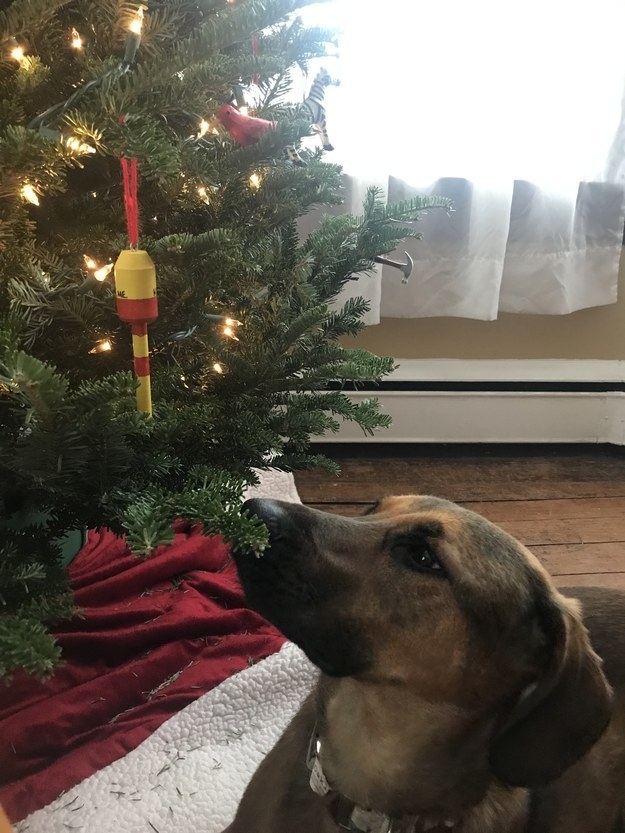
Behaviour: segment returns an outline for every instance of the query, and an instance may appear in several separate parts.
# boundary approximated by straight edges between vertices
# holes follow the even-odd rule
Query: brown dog
[[[371,513],[359,518],[343,518],[285,502],[249,500],[244,507],[264,521],[270,530],[270,546],[261,558],[241,551],[234,556],[250,604],[295,642],[322,671],[318,685],[255,774],[226,833],[337,833],[347,830],[371,833],[614,833],[625,830],[625,592],[595,588],[556,590],[538,561],[524,546],[477,514],[433,497],[402,496],[383,499]]]

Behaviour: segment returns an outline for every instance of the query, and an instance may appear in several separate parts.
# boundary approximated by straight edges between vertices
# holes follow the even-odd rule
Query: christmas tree
[[[133,551],[144,556],[171,539],[174,518],[198,521],[205,531],[262,551],[266,530],[239,512],[241,491],[263,467],[295,468],[332,463],[309,452],[310,437],[337,430],[341,419],[354,420],[368,434],[388,424],[374,399],[355,404],[342,389],[345,384],[380,379],[392,369],[394,361],[340,345],[340,338],[360,331],[366,302],[333,303],[342,287],[415,230],[411,223],[425,207],[444,204],[432,198],[386,207],[376,191],[370,191],[361,216],[327,215],[305,240],[297,234],[297,218],[315,206],[341,203],[341,169],[324,161],[322,148],[299,148],[311,125],[307,112],[289,99],[294,67],[304,70],[334,47],[334,32],[305,27],[295,13],[307,0],[103,0],[13,0],[0,10],[0,635],[0,677],[20,668],[45,676],[60,659],[48,626],[73,611],[60,545],[71,530],[105,526],[125,535]],[[139,244],[156,265],[159,317],[148,326],[153,414],[137,409],[131,328],[117,316],[113,266],[137,221],[132,179],[139,176]],[[224,126],[222,106],[247,107],[266,123],[246,141]],[[126,192],[119,160],[125,160]]]

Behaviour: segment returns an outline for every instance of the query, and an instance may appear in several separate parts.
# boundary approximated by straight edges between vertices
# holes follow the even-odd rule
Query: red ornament
[[[276,122],[270,121],[263,119],[242,114],[233,105],[225,104],[220,107],[217,113],[218,118],[236,142],[243,146],[248,146],[257,142],[267,131],[276,127]]]

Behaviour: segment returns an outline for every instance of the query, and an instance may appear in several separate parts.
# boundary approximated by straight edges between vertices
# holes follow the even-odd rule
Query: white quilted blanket
[[[315,670],[297,647],[287,642],[280,652],[230,678],[167,721],[138,747],[18,824],[17,831],[32,833],[157,833],[220,833],[232,819],[243,790],[260,761],[279,737],[314,681]]]
[[[167,721],[136,749],[93,775],[17,825],[18,833],[171,833],[220,833],[232,819],[242,793],[258,764],[273,745],[312,686],[316,671],[298,648],[287,643],[280,652],[230,678]],[[248,493],[247,497],[271,497],[299,501],[292,476],[279,472],[263,473],[261,485]]]

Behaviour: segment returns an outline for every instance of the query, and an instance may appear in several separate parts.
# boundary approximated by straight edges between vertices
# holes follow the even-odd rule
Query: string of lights
[[[124,56],[118,65],[110,69],[97,78],[91,79],[76,89],[69,98],[52,106],[32,119],[27,126],[31,129],[38,130],[54,122],[81,100],[86,94],[103,83],[106,79],[119,77],[129,72],[133,68],[141,41],[141,35],[143,26],[144,14],[148,7],[142,3],[138,8],[133,18],[129,21]],[[83,42],[76,29],[72,29],[71,42],[72,46],[77,49],[83,48]],[[17,45],[11,54],[14,58],[16,50],[23,49]]]
[[[92,91],[108,80],[118,78],[131,71],[136,62],[141,41],[146,11],[163,5],[156,0],[149,0],[149,6],[145,3],[139,4],[134,14],[128,21],[124,53],[122,60],[99,77],[91,79],[77,88],[66,100],[56,103],[30,120],[27,127],[44,135],[62,142],[68,150],[77,155],[96,154],[96,148],[76,136],[66,136],[50,128]],[[100,263],[88,254],[83,254],[86,277],[74,290],[82,293],[93,289],[107,280],[114,269],[114,262]],[[238,341],[236,330],[242,323],[228,315],[208,314],[206,319],[220,323],[223,337]],[[2,44],[8,49],[10,58],[22,65],[29,59],[26,47],[12,36]],[[21,183],[20,194],[23,200],[35,206],[40,206],[41,189],[34,183],[26,181]],[[191,136],[190,140],[201,140],[208,134],[218,134],[217,121],[203,118],[199,121],[197,133]],[[85,48],[85,40],[76,27],[72,27],[68,36],[69,46],[79,52]],[[98,339],[89,354],[102,354],[113,350],[112,337]],[[196,189],[199,199],[207,205],[210,201],[210,186],[199,184]],[[196,327],[172,334],[167,341],[178,341],[191,337]],[[250,187],[257,190],[260,186],[261,180],[259,174],[251,174]],[[216,361],[211,367],[219,375],[224,373],[223,365]]]

